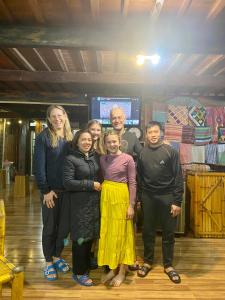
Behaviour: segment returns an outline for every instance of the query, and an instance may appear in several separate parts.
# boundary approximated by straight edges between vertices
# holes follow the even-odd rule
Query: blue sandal
[[[66,263],[64,259],[60,259],[58,260],[53,264],[56,270],[60,272],[67,273],[70,269],[70,267],[68,263]]]
[[[90,279],[88,275],[89,274],[79,275],[73,274],[72,278],[79,284],[83,286],[88,286],[86,287],[93,286],[94,286],[94,283],[92,282],[88,283],[90,282],[86,282]]]
[[[44,270],[44,277],[49,281],[53,281],[57,280],[57,273],[55,267],[54,269],[54,265],[48,265],[50,266],[46,266]],[[56,275],[53,277],[49,277],[49,275]]]

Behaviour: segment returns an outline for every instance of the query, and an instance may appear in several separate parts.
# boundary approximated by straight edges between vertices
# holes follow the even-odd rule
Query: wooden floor
[[[176,239],[175,252],[175,266],[180,273],[182,278],[182,283],[178,285],[172,284],[163,272],[161,264],[161,254],[160,237],[157,238],[156,251],[156,263],[154,268],[145,279],[138,278],[135,273],[129,275],[125,283],[120,288],[110,288],[100,284],[101,269],[92,272],[91,276],[97,284],[93,287],[81,287],[74,283],[71,278],[71,274],[61,275],[57,281],[53,283],[47,282],[43,277],[42,269],[44,265],[44,261],[41,246],[41,228],[42,230],[39,198],[37,190],[33,191],[31,195],[25,198],[13,198],[11,189],[1,192],[1,195],[5,200],[7,220],[6,229],[6,248],[5,250],[7,258],[16,264],[25,266],[25,282],[24,299],[88,299],[98,300],[104,299],[108,300],[117,299],[167,299],[225,299],[225,239],[196,239],[188,237],[179,237]],[[143,248],[140,233],[137,238],[137,252],[139,257],[142,257]],[[71,244],[65,248],[63,255],[71,263]],[[10,299],[10,291],[9,286],[4,286],[3,291],[3,299]]]

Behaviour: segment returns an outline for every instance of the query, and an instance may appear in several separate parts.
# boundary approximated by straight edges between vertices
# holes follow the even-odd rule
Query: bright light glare
[[[145,56],[143,55],[137,55],[136,57],[136,61],[137,65],[143,65],[145,61]]]
[[[160,60],[160,56],[156,54],[155,55],[149,56],[149,60],[150,59],[152,64],[155,65],[157,65],[158,64]]]
[[[144,64],[146,60],[150,60],[153,65],[157,65],[158,64],[160,60],[160,56],[157,54],[156,54],[149,56],[141,55],[137,55],[136,57],[136,61],[137,65],[141,66],[142,65]]]
[[[22,124],[22,120],[19,120],[18,123],[21,124]]]
[[[7,121],[6,124],[9,125],[12,123],[9,121]]]

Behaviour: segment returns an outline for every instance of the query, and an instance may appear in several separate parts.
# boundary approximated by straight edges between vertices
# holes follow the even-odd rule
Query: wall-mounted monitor
[[[125,124],[127,126],[139,126],[140,124],[140,111],[141,103],[140,98],[134,97],[100,97],[96,96],[98,97],[93,97],[91,98],[90,113],[90,118],[98,120],[102,125],[108,126],[111,124],[110,119],[110,110],[115,107],[119,107],[123,109],[125,113],[126,117]]]

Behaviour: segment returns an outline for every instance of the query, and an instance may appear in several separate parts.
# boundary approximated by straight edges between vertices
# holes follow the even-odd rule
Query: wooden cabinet
[[[202,237],[225,238],[225,173],[207,172],[196,172],[187,174],[187,188],[190,194],[190,227],[193,231],[195,237]]]

